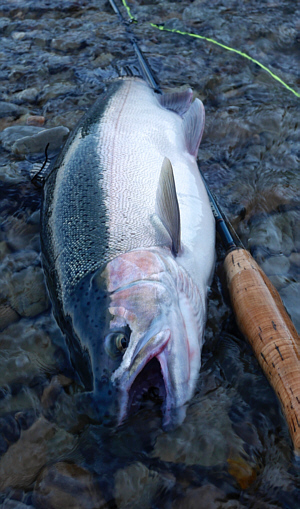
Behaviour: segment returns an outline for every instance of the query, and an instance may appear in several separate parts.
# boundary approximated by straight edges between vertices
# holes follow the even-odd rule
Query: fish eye
[[[105,349],[109,356],[114,359],[120,357],[120,355],[124,354],[129,344],[131,330],[127,326],[125,331],[115,331],[108,334],[105,339]]]
[[[127,348],[129,343],[129,339],[125,334],[121,333],[116,335],[115,340],[116,346],[120,352],[124,353],[125,352]]]

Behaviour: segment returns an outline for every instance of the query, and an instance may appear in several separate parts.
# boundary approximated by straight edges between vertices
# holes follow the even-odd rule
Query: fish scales
[[[86,361],[81,369],[89,371],[89,376],[81,374],[81,378],[89,389],[101,393],[101,406],[107,406],[108,394],[115,393],[113,389],[122,387],[119,405],[119,421],[124,418],[131,384],[145,364],[154,356],[159,360],[166,389],[165,422],[170,421],[170,411],[184,404],[192,396],[200,366],[200,358],[206,312],[206,294],[214,263],[214,222],[206,192],[200,177],[195,159],[202,131],[196,123],[201,121],[199,102],[190,107],[189,93],[172,95],[176,112],[167,109],[168,97],[159,98],[142,79],[128,78],[114,81],[80,122],[54,165],[45,185],[42,215],[42,242],[43,262],[56,318],[67,335],[74,365],[81,363],[82,351]],[[175,257],[173,236],[180,231],[169,224],[175,216],[171,210],[179,207],[181,222],[180,250]],[[111,354],[111,341],[120,341],[120,333],[128,343],[121,356]],[[180,292],[182,277],[190,287],[188,292]],[[163,194],[158,193],[161,183],[167,182]],[[179,116],[180,100],[184,102],[181,109],[188,112]],[[193,116],[190,123],[184,125],[190,111]],[[171,209],[170,216],[160,217],[167,209]],[[163,207],[158,207],[158,199],[162,199]],[[180,367],[180,360],[187,365],[184,369]],[[200,303],[196,311],[193,306],[196,302]],[[193,130],[198,137],[193,142]],[[116,412],[115,401],[112,412]],[[168,188],[170,195],[164,194]],[[174,178],[170,180],[170,171]]]

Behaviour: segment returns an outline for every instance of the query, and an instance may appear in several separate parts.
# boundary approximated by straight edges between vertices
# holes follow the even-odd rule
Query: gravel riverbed
[[[43,162],[45,146],[49,142],[49,156],[54,157],[71,130],[104,89],[107,80],[117,77],[126,63],[134,63],[134,57],[124,32],[107,2],[102,0],[0,0],[0,314],[0,507],[12,509],[110,508],[177,509],[295,509],[300,506],[299,466],[293,456],[291,440],[277,400],[248,345],[236,327],[229,303],[222,264],[224,253],[218,242],[216,272],[209,296],[209,307],[202,366],[196,393],[189,405],[186,420],[180,428],[168,433],[162,432],[160,408],[150,400],[118,430],[106,430],[85,418],[79,408],[74,377],[64,338],[54,320],[41,266],[39,213],[43,191],[32,184],[30,176]],[[164,23],[165,28],[197,33],[244,52],[265,65],[299,93],[299,4],[291,0],[255,0],[230,2],[226,0],[163,1],[132,0],[130,6],[139,23],[131,25],[164,90],[178,89],[188,84],[205,105],[206,125],[199,153],[201,167],[211,188],[245,244],[278,290],[296,327],[300,331],[300,260],[299,99],[255,63],[210,42],[156,29],[149,23]]]

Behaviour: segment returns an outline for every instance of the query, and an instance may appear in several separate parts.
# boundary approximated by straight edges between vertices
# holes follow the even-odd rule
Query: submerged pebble
[[[74,440],[72,436],[57,428],[43,417],[40,417],[28,430],[22,431],[19,440],[8,448],[6,453],[0,458],[0,489],[3,490],[8,487],[23,488],[29,487],[36,478],[41,469],[49,461],[53,460],[57,457],[72,450],[74,446]]]
[[[17,104],[32,103],[36,102],[37,98],[38,98],[39,92],[36,87],[32,87],[24,89],[20,92],[17,93],[12,97],[15,103]]]
[[[35,135],[44,129],[40,127],[36,126],[28,126],[17,125],[8,127],[0,133],[0,140],[3,147],[7,150],[12,150],[12,146],[16,141],[25,137],[30,137]]]
[[[30,136],[26,136],[17,140],[11,147],[12,152],[17,155],[24,155],[29,154],[44,153],[46,148],[47,144],[49,144],[49,151],[58,149],[66,139],[69,133],[69,128],[61,126],[48,129],[44,129],[37,133]]]
[[[18,314],[9,304],[4,302],[0,304],[0,332],[10,325],[10,324],[14,323],[20,319],[18,318],[20,318]]]
[[[300,320],[299,313],[300,291],[300,282],[290,282],[290,284],[285,287],[280,293],[280,295],[287,310],[290,315],[293,322],[299,334],[300,334]]]
[[[24,114],[29,111],[27,110],[29,109],[16,105],[17,104],[1,101],[0,102],[0,118],[6,117],[10,117],[17,118]]]
[[[60,462],[47,467],[40,473],[35,486],[34,495],[34,501],[37,507],[43,509],[60,509],[64,508],[81,509],[104,509],[108,507],[93,475],[86,469],[73,463]]]
[[[26,120],[26,124],[30,126],[37,126],[41,127],[43,126],[45,122],[45,118],[44,116],[40,116],[36,115],[37,116],[31,115],[29,116],[28,116]]]
[[[154,497],[159,497],[159,493],[171,488],[174,482],[171,478],[160,474],[157,472],[148,468],[140,462],[136,462],[121,470],[118,470],[115,476],[115,498],[118,509],[138,509],[142,507],[145,509],[150,509],[153,505]]]
[[[223,509],[223,502],[225,501],[226,497],[225,493],[223,492],[215,486],[208,484],[192,489],[188,489],[186,493],[183,497],[178,498],[172,505],[172,509],[199,509],[202,507],[206,509]],[[237,509],[243,506],[237,506],[229,506],[233,509]]]
[[[34,506],[26,504],[18,500],[10,499],[8,499],[1,505],[1,509],[34,509]]]
[[[26,317],[32,317],[37,315],[49,308],[49,301],[45,286],[43,270],[39,267],[33,267],[31,266],[17,273],[13,274],[10,280],[6,280],[6,289],[9,301],[16,312],[20,315]]]
[[[290,259],[283,255],[278,255],[280,256],[272,256],[260,264],[261,267],[266,274],[267,276],[282,275],[287,275],[290,267]]]
[[[158,436],[152,455],[153,457],[157,457],[164,461],[175,463],[183,463],[186,465],[191,465],[196,464],[208,467],[209,466],[221,465],[227,461],[229,450],[232,455],[234,450],[238,454],[242,447],[243,442],[236,434],[233,429],[228,414],[228,410],[231,404],[231,400],[228,392],[226,393],[223,388],[219,387],[212,391],[205,397],[195,398],[188,410],[184,424],[177,429],[168,433],[163,433]]]
[[[17,392],[23,388],[32,384],[35,378],[41,375],[40,383],[45,378],[47,373],[54,372],[56,363],[54,358],[55,348],[49,336],[46,332],[38,330],[38,319],[34,319],[37,325],[31,320],[27,319],[23,319],[15,323],[10,323],[1,333],[0,339],[1,345],[0,358],[1,362],[0,379],[0,387],[9,384],[10,386],[16,382],[20,383],[20,388]]]
[[[99,444],[93,434],[81,433],[83,427],[90,428],[86,419],[81,419],[82,407],[73,393],[76,389],[63,338],[50,312],[40,266],[39,211],[42,193],[30,184],[27,160],[43,156],[53,127],[62,128],[60,140],[56,131],[50,141],[59,144],[104,90],[107,79],[116,78],[125,61],[133,61],[132,50],[118,21],[106,0],[54,0],[26,1],[12,0],[4,3],[0,15],[0,133],[2,162],[0,168],[1,203],[0,260],[0,418],[5,435],[0,433],[0,491],[0,504],[3,509],[91,507],[106,507],[105,495],[111,507],[175,509],[265,509],[298,508],[300,495],[298,473],[292,462],[292,451],[287,428],[281,416],[278,403],[248,346],[244,346],[233,319],[227,295],[222,296],[218,273],[210,299],[203,363],[196,394],[187,412],[187,419],[179,429],[166,433],[161,431],[160,411],[132,416],[126,426],[115,431],[113,440]],[[297,98],[254,63],[209,42],[155,29],[148,22],[161,23],[168,29],[181,29],[217,40],[255,57],[299,92],[297,42],[297,4],[291,0],[260,2],[211,2],[204,0],[173,2],[151,2],[147,0],[129,4],[138,20],[132,27],[164,90],[189,85],[205,105],[206,124],[199,154],[199,161],[208,181],[245,244],[271,277],[299,331],[299,259],[300,253],[299,204],[299,106]],[[229,330],[235,349],[223,338]],[[83,450],[85,461],[83,468],[80,455]]]

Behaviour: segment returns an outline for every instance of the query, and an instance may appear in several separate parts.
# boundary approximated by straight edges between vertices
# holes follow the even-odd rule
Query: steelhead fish
[[[127,416],[138,386],[152,364],[160,367],[164,395],[163,422],[166,427],[182,422],[185,415],[185,403],[192,397],[199,373],[206,313],[207,290],[214,267],[215,225],[207,194],[196,164],[196,157],[204,126],[204,107],[199,99],[192,100],[192,90],[158,95],[140,78],[121,78],[111,83],[75,129],[55,163],[45,184],[42,212],[42,243],[43,263],[56,318],[67,339],[73,363],[86,390],[92,392],[96,402],[100,421],[121,423]]]

